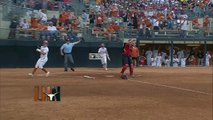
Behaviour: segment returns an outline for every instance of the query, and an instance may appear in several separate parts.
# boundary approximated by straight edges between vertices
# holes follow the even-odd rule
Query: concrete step
[[[52,18],[55,14],[56,18],[58,18],[60,13],[58,12],[60,11],[49,11],[48,9],[47,13],[47,17],[51,17]]]
[[[78,15],[82,13],[82,11],[86,9],[84,3],[83,2],[79,2],[79,0],[72,0],[72,6],[74,9],[76,14],[78,14]],[[80,0],[82,1],[84,0]]]

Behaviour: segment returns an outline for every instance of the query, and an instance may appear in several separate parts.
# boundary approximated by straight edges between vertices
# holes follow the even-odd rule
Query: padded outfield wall
[[[4,68],[8,68],[9,67],[13,68],[26,67],[33,67],[38,59],[39,57],[39,53],[35,51],[38,45],[41,45],[41,42],[37,41],[28,41],[8,40],[0,40],[0,56],[1,54],[0,62],[0,66]],[[73,55],[76,67],[101,67],[101,63],[100,60],[89,60],[89,53],[97,53],[99,47],[101,43],[98,42],[94,43],[86,43],[82,42],[74,47],[73,50]],[[46,65],[46,67],[63,67],[63,58],[60,54],[60,47],[64,42],[60,41],[56,42],[49,42],[49,48],[48,61]],[[109,67],[120,67],[122,59],[121,60],[122,43],[118,43],[115,42],[111,43],[106,43],[106,45],[108,49],[109,55],[110,53],[111,62],[109,62]]]

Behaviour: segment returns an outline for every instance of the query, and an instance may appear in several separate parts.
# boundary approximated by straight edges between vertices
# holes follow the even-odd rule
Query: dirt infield
[[[190,68],[137,68],[135,71],[135,78],[131,78],[128,80],[120,80],[118,72],[119,74],[120,69],[112,69],[105,71],[99,68],[76,68],[76,72],[63,72],[63,69],[49,68],[51,74],[49,78],[45,78],[40,70],[33,78],[26,75],[33,69],[1,69],[0,88],[1,93],[0,110],[1,120],[212,120],[212,90],[213,92],[212,83],[212,68],[200,68],[192,67]],[[61,102],[35,102],[33,90],[35,85],[53,86],[51,85],[61,86]],[[94,79],[82,78],[85,74],[96,78]]]

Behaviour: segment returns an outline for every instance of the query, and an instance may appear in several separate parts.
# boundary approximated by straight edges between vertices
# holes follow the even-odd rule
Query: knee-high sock
[[[128,64],[127,64],[123,66],[122,69],[121,73],[123,74],[128,67]]]
[[[129,68],[130,72],[130,75],[133,75],[133,71],[134,67],[132,63]]]

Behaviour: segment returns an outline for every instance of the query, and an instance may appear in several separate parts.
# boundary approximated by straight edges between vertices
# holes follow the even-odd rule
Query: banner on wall
[[[101,59],[99,55],[97,54],[99,53],[89,53],[89,60],[100,60]]]

